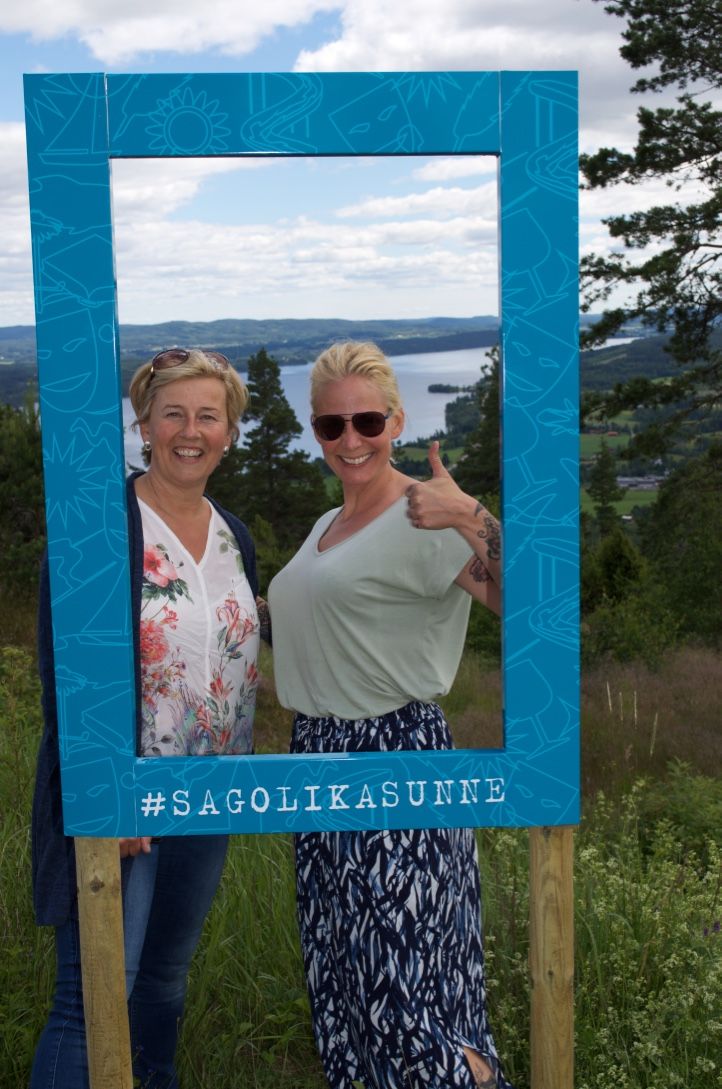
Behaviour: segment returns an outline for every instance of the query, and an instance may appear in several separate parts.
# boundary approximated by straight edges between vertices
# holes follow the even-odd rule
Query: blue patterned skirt
[[[480,889],[475,837],[472,829],[418,829],[359,832],[306,833],[295,836],[299,926],[316,1040],[330,1089],[352,1089],[354,1080],[371,1089],[474,1089],[475,1083],[462,1048],[471,1048],[482,1056],[495,1074],[500,1089],[512,1089],[501,1070],[487,1015],[480,913]],[[381,717],[362,720],[295,716],[291,752],[300,753],[450,749],[453,745],[447,724],[438,705],[414,702]]]

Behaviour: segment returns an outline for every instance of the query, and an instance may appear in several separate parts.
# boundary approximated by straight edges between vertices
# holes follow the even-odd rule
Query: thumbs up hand
[[[440,447],[439,442],[435,440],[431,443],[428,453],[428,459],[432,474],[432,479],[447,478],[452,479],[442,462],[440,454]]]
[[[470,508],[474,509],[475,501],[460,489],[441,461],[438,441],[433,441],[429,449],[428,458],[431,471],[431,478],[425,482],[412,484],[405,490],[408,501],[407,516],[416,528],[429,529],[455,528],[459,523],[469,516]]]

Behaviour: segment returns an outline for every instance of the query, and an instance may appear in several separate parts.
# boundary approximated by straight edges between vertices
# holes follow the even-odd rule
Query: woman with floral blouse
[[[129,393],[142,437],[146,471],[132,474],[127,482],[132,614],[135,658],[138,755],[151,757],[245,754],[251,752],[260,630],[254,545],[244,524],[204,495],[207,479],[238,435],[238,423],[247,402],[247,391],[226,358],[218,353],[171,348],[158,354],[134,374]],[[134,1077],[146,1089],[178,1089],[174,1055],[184,1006],[188,969],[223,869],[228,837],[211,836],[120,839],[126,971]],[[33,885],[37,923],[55,926],[58,970],[53,1006],[36,1051],[30,1089],[89,1089],[82,994],[73,839],[63,835],[56,704],[47,563],[41,581],[39,648],[45,727],[39,756],[33,814]]]

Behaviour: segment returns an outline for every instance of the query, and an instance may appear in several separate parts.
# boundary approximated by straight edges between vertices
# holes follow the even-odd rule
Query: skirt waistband
[[[291,751],[297,753],[359,752],[417,750],[444,750],[452,747],[449,728],[441,708],[435,703],[412,701],[399,708],[381,715],[363,719],[351,720],[333,716],[313,717],[297,714],[293,726]]]
[[[377,716],[372,715],[357,719],[348,719],[333,715],[323,716],[311,716],[298,712],[294,715],[294,723],[310,729],[316,728],[323,729],[332,726],[344,728],[362,728],[369,724],[378,727],[397,723],[408,724],[416,722],[421,717],[440,710],[436,703],[413,700],[398,708]]]

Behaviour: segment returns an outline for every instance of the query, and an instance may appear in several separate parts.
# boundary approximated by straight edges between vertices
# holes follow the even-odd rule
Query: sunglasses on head
[[[384,414],[379,411],[366,411],[349,414],[324,414],[312,417],[311,422],[317,436],[324,441],[333,441],[339,438],[344,431],[346,421],[350,420],[352,425],[359,435],[369,438],[375,437],[381,434],[385,428],[386,421],[393,413]]]
[[[157,353],[151,361],[149,382],[153,378],[156,372],[177,366],[187,361],[190,356],[190,351],[182,348],[172,348]],[[198,349],[210,360],[216,369],[221,371],[231,368],[230,362],[222,353]]]

